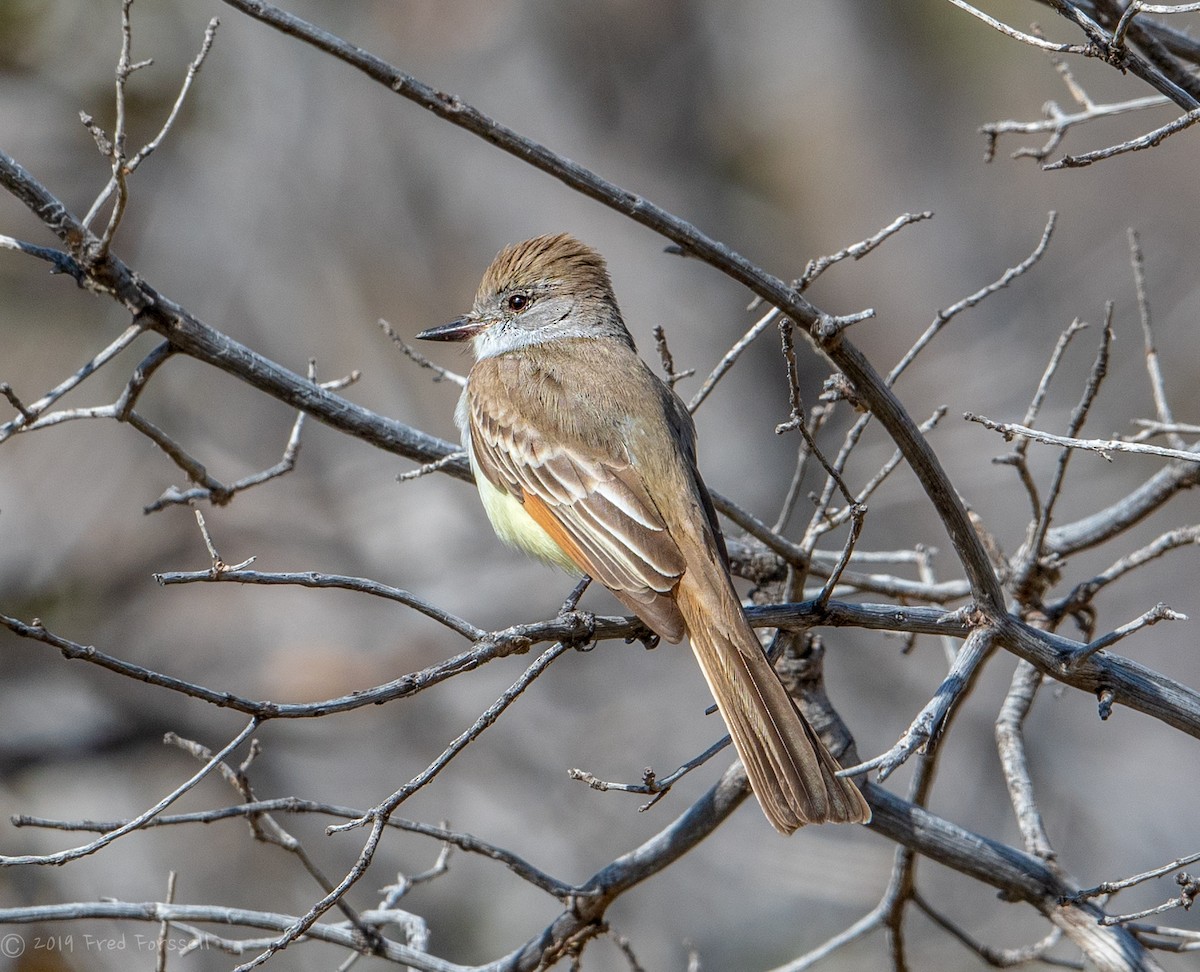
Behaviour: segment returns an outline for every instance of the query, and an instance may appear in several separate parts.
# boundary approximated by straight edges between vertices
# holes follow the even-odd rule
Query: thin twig
[[[1056,927],[1051,929],[1041,940],[1019,948],[997,948],[977,941],[958,925],[932,906],[920,893],[914,893],[913,901],[928,917],[972,951],[989,966],[1003,968],[1025,965],[1033,962],[1056,967],[1081,970],[1087,967],[1084,962],[1073,959],[1064,959],[1046,954],[1062,939],[1062,930]]]
[[[571,779],[585,783],[588,787],[603,792],[607,791],[626,792],[644,795],[654,795],[656,799],[639,807],[639,813],[647,810],[679,780],[693,770],[703,765],[730,744],[731,740],[727,734],[703,752],[680,765],[676,770],[664,777],[658,777],[651,769],[647,768],[640,783],[625,783],[605,781],[586,771],[576,768],[569,769],[568,774]]]
[[[558,657],[570,648],[565,642],[558,642],[545,651],[500,698],[481,714],[469,728],[462,733],[423,771],[363,816],[348,823],[327,827],[326,834],[340,833],[370,824],[371,832],[356,862],[337,886],[311,907],[308,912],[250,962],[241,964],[234,972],[250,972],[302,935],[360,879],[370,865],[388,819],[398,806],[432,780],[465,748],[495,722],[509,705]]]
[[[179,91],[166,120],[156,135],[128,160],[122,159],[119,168],[116,155],[117,145],[109,141],[88,115],[84,117],[84,123],[92,132],[101,150],[113,163],[113,175],[93,203],[81,222],[88,227],[115,192],[118,192],[118,205],[122,208],[121,196],[125,191],[125,178],[136,170],[161,144],[173,127],[194,80],[211,50],[220,19],[214,17],[209,21],[199,52],[190,63]],[[119,67],[117,92],[118,120],[117,132],[122,144],[124,139],[123,117],[126,83],[132,68],[123,74]],[[123,7],[123,64],[128,56],[128,46],[131,41],[131,22],[129,16],[130,0]]]
[[[236,967],[234,972],[247,972],[263,964],[279,951],[301,938],[316,924],[320,917],[341,900],[347,892],[365,873],[373,858],[384,829],[384,821],[376,818],[369,835],[357,859],[340,883],[315,904],[302,916],[291,923],[280,936],[272,941],[253,959]]]
[[[16,433],[31,427],[36,421],[51,405],[76,387],[128,347],[144,330],[142,324],[134,322],[122,334],[65,380],[53,388],[35,402],[26,405],[21,417],[0,426],[0,443]]]
[[[1048,213],[1047,220],[1039,240],[1032,251],[1016,265],[1005,270],[1001,276],[972,294],[939,311],[927,329],[909,349],[889,373],[886,380],[891,386],[917,356],[952,319],[964,311],[975,307],[997,292],[1003,289],[1034,267],[1046,253],[1057,223],[1057,212],[1052,210]]]
[[[1200,851],[1174,860],[1164,865],[1116,881],[1106,881],[1094,887],[1078,891],[1067,899],[1073,903],[1098,897],[1106,897],[1147,881],[1152,880],[1181,869],[1200,860]]]
[[[276,846],[296,857],[325,893],[332,891],[332,884],[303,846],[301,842],[282,827],[269,812],[250,814],[246,818],[255,840]],[[260,750],[258,739],[253,739],[246,759],[236,769],[225,762],[218,763],[220,774],[247,804],[257,801],[246,771]],[[169,732],[163,742],[178,747],[204,763],[214,756],[208,748],[194,741],[185,739]],[[371,942],[375,937],[373,929],[364,924],[353,908],[343,900],[337,904],[349,922],[357,928],[367,942]]]
[[[818,277],[833,265],[849,258],[859,260],[871,252],[889,238],[907,226],[933,217],[931,210],[918,213],[904,213],[871,236],[835,253],[810,260],[801,276],[795,283],[796,288],[802,292],[808,288]]]
[[[867,761],[840,771],[838,776],[851,777],[878,769],[880,781],[884,780],[918,750],[931,752],[944,725],[956,706],[969,694],[983,665],[996,646],[994,633],[985,628],[974,628],[957,654],[950,671],[933,696],[891,749]]]
[[[327,833],[340,833],[368,824],[373,820],[386,819],[406,800],[432,780],[464,749],[490,727],[517,698],[559,657],[571,647],[567,641],[559,641],[544,651],[508,689],[465,730],[448,745],[444,751],[419,774],[361,817],[347,823],[328,827]]]
[[[1089,52],[1124,72],[1129,71],[1186,110],[1200,109],[1200,103],[1195,96],[1136,52],[1114,45],[1112,36],[1103,28],[1077,3],[1072,0],[1045,0],[1047,4],[1062,16],[1080,27],[1091,43],[1093,50]],[[1102,12],[1102,4],[1096,4],[1096,10]]]
[[[95,840],[77,847],[46,855],[26,855],[10,856],[0,855],[0,867],[31,864],[44,865],[60,865],[92,854],[131,832],[139,829],[210,774],[221,762],[255,731],[261,721],[254,716],[243,729],[194,775],[154,805],[122,826],[103,834]]]
[[[466,458],[467,454],[465,450],[459,450],[450,453],[437,460],[423,464],[416,469],[396,475],[396,482],[406,482],[421,478],[434,472],[439,471]]]
[[[135,412],[129,412],[125,420],[159,445],[198,485],[191,489],[181,490],[173,486],[166,490],[157,500],[142,509],[147,515],[174,505],[191,504],[198,500],[207,500],[215,506],[226,505],[239,493],[290,473],[295,469],[301,447],[301,435],[305,422],[306,412],[299,411],[294,421],[280,460],[271,467],[246,476],[228,485],[222,484],[209,474],[206,467],[186,453],[171,439],[155,427],[151,426]],[[323,389],[340,390],[356,382],[362,376],[358,369],[340,378],[318,383],[315,380],[315,359],[309,359],[309,379]],[[116,417],[121,418],[122,403],[118,401]]]
[[[1150,305],[1143,252],[1137,231],[1131,228],[1128,232],[1131,265],[1135,282],[1139,315],[1143,336],[1143,345],[1147,372],[1155,404],[1156,418],[1164,429],[1171,429],[1175,424],[1175,419],[1166,394],[1165,383],[1153,334]],[[1182,449],[1184,444],[1183,438],[1177,432],[1167,431],[1172,448]]]
[[[771,528],[774,533],[781,534],[785,529],[793,513],[801,495],[801,490],[812,454],[808,441],[815,441],[821,430],[833,414],[835,408],[822,403],[809,410],[807,424],[808,436],[803,436],[797,450],[797,457],[791,481],[781,506],[779,515],[775,523]]]
[[[1075,652],[1068,662],[1069,667],[1075,667],[1097,652],[1105,649],[1145,627],[1151,626],[1161,621],[1189,620],[1187,615],[1177,612],[1161,602],[1134,620],[1091,642]]]
[[[155,972],[166,972],[169,952],[169,944],[168,935],[171,926],[169,920],[164,918],[160,923],[159,932],[156,948],[156,957]],[[172,869],[168,874],[167,891],[165,903],[169,905],[174,903],[177,873]]]
[[[159,572],[153,578],[162,586],[191,583],[218,582],[276,586],[298,586],[319,589],[343,589],[398,602],[414,609],[472,641],[480,641],[488,637],[486,631],[408,591],[367,578],[310,571],[302,572],[263,572],[246,570],[240,567],[223,566],[220,570]]]
[[[1134,934],[1137,939],[1148,947],[1156,950],[1180,953],[1200,951],[1200,931],[1160,925],[1150,925],[1137,922],[1127,922],[1122,926]]]
[[[868,934],[883,924],[884,911],[881,907],[877,907],[847,928],[801,956],[771,970],[771,972],[806,972],[831,955]]]
[[[687,369],[682,372],[676,372],[674,359],[667,342],[665,330],[661,325],[654,325],[652,333],[662,366],[667,384],[672,388],[681,380],[691,376],[695,373],[695,369]]]
[[[836,586],[840,580],[848,565],[862,530],[867,510],[865,505],[853,502],[849,504],[850,516],[850,528],[841,555],[829,575],[815,601],[819,608],[828,603]]]
[[[743,335],[726,353],[703,382],[700,388],[688,403],[688,410],[694,413],[750,344],[769,326],[781,317],[780,309],[772,307],[749,328]]]
[[[1145,110],[1170,104],[1170,99],[1160,95],[1147,96],[1109,104],[1096,105],[1073,83],[1073,79],[1064,78],[1074,97],[1082,99],[1083,107],[1079,112],[1066,113],[1054,102],[1048,102],[1044,109],[1045,118],[1038,121],[1025,122],[1010,120],[987,123],[978,130],[988,138],[988,145],[985,157],[989,162],[994,156],[998,139],[1003,134],[1035,134],[1048,131],[1051,137],[1040,147],[1021,147],[1011,153],[1012,158],[1032,158],[1041,164],[1057,149],[1070,129],[1097,119]],[[1056,64],[1062,74],[1061,66]]]
[[[871,497],[903,461],[903,455],[897,449],[892,455],[863,486],[855,496],[853,502],[839,510],[829,512],[824,519],[824,533],[841,525],[852,517],[855,506],[864,506]],[[922,434],[932,431],[946,414],[948,410],[946,406],[940,406],[918,427]]]
[[[1044,611],[1050,617],[1056,619],[1090,604],[1094,597],[1101,589],[1134,570],[1172,550],[1185,546],[1200,544],[1200,524],[1168,531],[1145,546],[1121,558],[1109,567],[1089,580],[1078,584],[1062,600],[1046,604]]]
[[[1087,323],[1075,318],[1072,322],[1061,334],[1049,359],[1023,419],[1023,424],[1029,426],[1035,421],[1045,400],[1051,382],[1058,370],[1068,347],[1074,337],[1088,327]],[[1021,439],[1014,448],[1023,455],[1027,449],[1027,440]]]
[[[420,367],[433,372],[433,382],[448,380],[461,387],[466,387],[466,377],[436,364],[410,344],[397,332],[393,328],[387,320],[380,318],[377,323],[390,340],[398,346],[404,355]]]
[[[470,834],[393,816],[387,822],[388,827],[425,836],[446,843],[450,843],[464,851],[486,857],[503,864],[517,876],[553,896],[562,899],[569,895],[572,887],[539,870],[519,856]],[[266,813],[313,814],[348,820],[360,819],[363,815],[362,809],[290,797],[261,800],[208,810],[160,816],[146,822],[145,828],[187,825],[199,823],[207,824]],[[105,832],[125,826],[129,821],[60,820],[24,815],[16,815],[9,819],[14,827],[30,827],[69,831]]]
[[[1178,908],[1189,910],[1200,893],[1200,880],[1187,872],[1180,871],[1175,878],[1175,882],[1181,888],[1180,894],[1156,906],[1124,915],[1105,915],[1099,923],[1107,926],[1124,924],[1150,915],[1159,914]]]
[[[1166,459],[1180,460],[1191,463],[1200,462],[1200,451],[1173,449],[1117,439],[1082,439],[1071,436],[1058,435],[1027,427],[1021,424],[997,422],[986,417],[967,412],[963,417],[968,421],[975,422],[1008,438],[1019,437],[1049,445],[1095,452],[1107,461],[1112,461],[1112,453],[1123,453],[1154,456]]]
[[[0,234],[0,248],[24,253],[51,264],[51,274],[69,274],[81,288],[95,290],[95,284],[75,257],[63,251],[30,243],[4,234]]]
[[[1020,31],[989,16],[963,0],[948,0],[955,6],[970,14],[1004,35],[1033,47],[1050,52],[1095,55],[1095,50],[1089,45],[1080,45],[1052,42],[1040,37]]]
[[[297,918],[290,915],[223,906],[106,900],[94,902],[56,904],[0,909],[0,924],[40,924],[79,920],[171,922],[180,928],[184,922],[204,922],[281,931],[294,924]],[[399,943],[388,941],[381,946],[380,957],[421,972],[473,972],[470,968],[444,960]],[[342,947],[359,948],[362,942],[357,931],[347,924],[315,924],[306,928],[306,938],[328,942]],[[215,940],[206,934],[205,943]],[[244,943],[231,943],[238,947]]]
[[[1077,155],[1067,155],[1055,162],[1043,164],[1042,168],[1047,171],[1082,167],[1123,154],[1154,148],[1170,136],[1188,128],[1200,120],[1200,108],[1192,110],[1168,123],[1141,136],[1109,147]]]

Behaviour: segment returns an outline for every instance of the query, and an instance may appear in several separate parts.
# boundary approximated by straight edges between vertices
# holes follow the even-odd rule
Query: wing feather
[[[471,445],[477,465],[493,485],[513,496],[579,567],[607,587],[655,631],[673,642],[684,636],[683,622],[671,595],[685,569],[685,560],[643,485],[638,471],[626,457],[588,450],[577,443],[550,442],[518,415],[506,411],[485,413],[476,398],[468,410]]]

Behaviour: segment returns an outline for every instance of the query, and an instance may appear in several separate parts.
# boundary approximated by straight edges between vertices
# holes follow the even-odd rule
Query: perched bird
[[[603,257],[567,234],[535,238],[503,249],[485,272],[471,312],[452,323],[421,332],[419,339],[472,342],[476,358],[455,415],[485,509],[496,533],[506,542],[572,573],[584,573],[605,586],[653,631],[673,644],[687,635],[767,819],[785,835],[808,822],[867,822],[871,811],[853,781],[836,777],[839,767],[784,690],[745,616],[728,571],[724,542],[710,497],[697,469],[694,425],[684,403],[643,363],[623,322]]]

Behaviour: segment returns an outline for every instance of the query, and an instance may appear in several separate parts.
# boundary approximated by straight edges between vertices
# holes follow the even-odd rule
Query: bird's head
[[[454,322],[422,331],[416,337],[427,340],[458,341],[472,340],[476,358],[484,358],[532,345],[565,339],[615,337],[632,345],[632,341],[622,321],[604,259],[599,253],[567,234],[541,236],[503,248],[485,272],[470,312]]]

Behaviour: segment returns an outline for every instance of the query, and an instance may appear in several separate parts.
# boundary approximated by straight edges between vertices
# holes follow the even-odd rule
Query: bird
[[[750,787],[770,824],[785,836],[808,822],[867,823],[871,810],[854,781],[838,776],[839,766],[783,687],[748,621],[732,583],[724,541],[712,500],[698,469],[695,426],[685,403],[644,363],[622,318],[604,257],[569,234],[553,234],[505,246],[486,269],[470,312],[453,321],[418,333],[425,340],[471,342],[475,360],[454,414],[484,508],[495,533],[510,545],[576,575],[587,575],[604,586],[654,633],[672,644],[686,635],[746,771]]]

